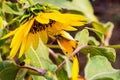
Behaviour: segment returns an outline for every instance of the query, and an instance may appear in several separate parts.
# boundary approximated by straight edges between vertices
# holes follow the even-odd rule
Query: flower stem
[[[88,47],[89,46],[81,46],[77,48],[73,51],[73,53],[68,56],[68,59],[72,58],[72,57],[78,53],[81,49]],[[58,66],[55,72],[57,72],[63,67],[66,62],[66,60],[65,60],[59,65]]]
[[[114,45],[104,46],[106,47],[115,48],[116,49],[120,49],[120,44],[116,44],[118,45]]]
[[[31,66],[18,66],[19,68],[31,70],[33,73],[33,71],[37,72],[38,75],[44,76],[46,74],[47,70],[43,69],[36,68]]]

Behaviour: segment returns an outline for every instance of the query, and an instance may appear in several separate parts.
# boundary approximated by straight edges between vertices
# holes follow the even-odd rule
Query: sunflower
[[[13,35],[13,39],[12,39],[10,47],[11,49],[9,57],[12,58],[16,55],[19,50],[19,57],[18,55],[19,59],[24,53],[26,51],[29,49],[30,45],[32,45],[34,49],[37,49],[39,42],[39,40],[41,40],[46,44],[48,40],[48,36],[49,36],[57,40],[59,44],[63,50],[63,51],[67,53],[71,53],[76,46],[77,42],[65,31],[71,31],[78,30],[75,28],[71,26],[81,26],[85,24],[86,18],[80,15],[65,13],[67,14],[61,13],[57,10],[50,8],[49,6],[37,4],[27,9],[25,13],[21,19],[21,25],[13,31],[12,31],[6,35],[1,39],[3,39],[7,38]],[[68,43],[68,47],[67,45]]]

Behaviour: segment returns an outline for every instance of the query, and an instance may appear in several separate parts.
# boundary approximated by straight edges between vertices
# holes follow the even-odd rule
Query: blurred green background
[[[120,44],[120,0],[91,0],[91,2],[95,11],[95,15],[98,17],[101,22],[105,22],[109,21],[113,22],[115,26],[113,32],[112,36],[110,40],[110,43],[111,45],[116,44]],[[112,63],[114,68],[116,68],[120,69],[120,50],[116,50],[117,52],[117,59],[115,63]]]

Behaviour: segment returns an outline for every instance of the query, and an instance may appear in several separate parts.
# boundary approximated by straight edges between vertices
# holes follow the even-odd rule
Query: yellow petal
[[[73,59],[72,70],[72,80],[80,80],[78,79],[79,71],[79,65],[78,60],[75,56]]]
[[[15,30],[10,32],[6,35],[4,37],[0,38],[0,40],[3,39],[5,39],[13,35],[14,35],[17,30],[18,29]]]
[[[75,21],[71,21],[67,23],[70,24],[72,26],[82,26],[86,24],[86,22],[81,22]]]
[[[48,36],[46,30],[43,30],[38,32],[39,36],[43,42],[43,43],[47,43],[48,39]]]
[[[27,38],[25,37],[22,42],[19,55],[19,58],[22,56],[25,50]]]
[[[26,51],[29,49],[32,42],[32,35],[31,37],[32,33],[29,33],[27,37],[26,45],[25,50]]]
[[[23,37],[27,36],[28,33],[30,29],[32,24],[33,24],[34,19],[28,21],[27,22],[19,27],[14,36],[11,43],[11,47],[10,45],[11,48],[16,45],[16,44],[21,42],[23,38]]]
[[[57,27],[54,26],[50,27],[52,26],[48,26],[46,30],[48,34],[48,35],[52,35],[56,34],[59,30],[55,28]],[[60,28],[60,30],[61,30],[61,29]]]
[[[32,39],[32,45],[35,50],[38,48],[39,39],[38,35],[34,34],[33,33],[31,37]]]
[[[20,43],[17,43],[19,44],[15,44],[17,45],[13,47],[10,52],[9,58],[13,58],[17,53],[18,50],[20,46]]]
[[[33,24],[34,20],[34,18],[32,19],[27,22],[26,23],[24,26],[24,32],[25,32],[24,36],[28,36],[27,35],[31,28]]]
[[[21,42],[23,38],[24,32],[22,28],[23,27],[19,27],[12,40],[10,47],[11,48],[15,46],[17,46],[15,45]]]
[[[43,24],[48,24],[49,22],[49,18],[43,17],[41,13],[39,15],[34,18],[40,23]]]
[[[81,15],[76,14],[72,14],[66,13],[68,14],[61,14],[66,18],[67,18],[71,20],[75,20],[78,21],[76,20],[83,21],[89,20],[87,18]]]
[[[77,29],[71,26],[64,26],[63,30],[72,31],[78,30]]]
[[[66,19],[63,17],[65,16],[63,16],[59,13],[43,13],[43,17],[51,19],[59,22],[66,23]]]
[[[12,49],[9,56],[11,58],[13,58],[16,54],[18,50],[23,39],[23,37],[22,39],[23,33],[19,34],[16,38],[14,36],[11,43],[10,48],[12,48]],[[15,36],[17,33],[16,31],[16,33]],[[17,31],[18,31],[18,30],[17,29]]]
[[[29,65],[31,60],[29,58],[25,58],[27,59],[24,59],[25,64],[28,65]]]
[[[16,32],[15,36],[13,38],[11,43],[10,48],[12,48],[20,43],[21,43],[23,38],[21,37],[23,37],[23,33],[22,32],[20,33]]]
[[[11,43],[10,48],[12,48],[11,53],[10,51],[10,56],[8,57],[13,58],[15,56],[18,50],[23,39],[25,34],[25,30],[26,31],[28,30],[24,28],[28,28],[25,26],[29,26],[28,25],[27,21],[26,23],[18,28],[17,29],[17,30],[13,38]]]
[[[52,25],[53,29],[56,29],[57,31],[64,30],[73,31],[77,30],[77,29],[73,27],[62,23],[56,22]]]
[[[28,35],[28,32],[30,31],[30,29],[33,24],[34,21],[34,19],[29,20],[28,22],[27,21],[25,26],[27,27],[24,30],[25,31],[25,34],[24,34],[25,36],[22,36],[26,38],[23,39],[22,44],[21,44],[20,53],[19,53],[19,59],[23,54],[25,52],[26,49],[26,43],[28,43],[26,42],[27,41],[27,36],[26,35]],[[27,25],[27,26],[26,25]]]
[[[79,21],[77,20],[82,21],[86,21],[88,19],[83,16],[74,14],[68,14],[54,13],[43,13],[43,16],[46,18],[48,18],[59,22],[66,23],[72,20]]]

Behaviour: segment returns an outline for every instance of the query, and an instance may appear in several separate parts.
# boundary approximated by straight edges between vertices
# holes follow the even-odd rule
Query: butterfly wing
[[[67,32],[63,32],[65,33],[62,33],[58,35],[56,35],[56,38],[59,45],[65,54],[68,56],[74,51],[77,46],[77,41],[72,38],[72,36],[70,36]]]

